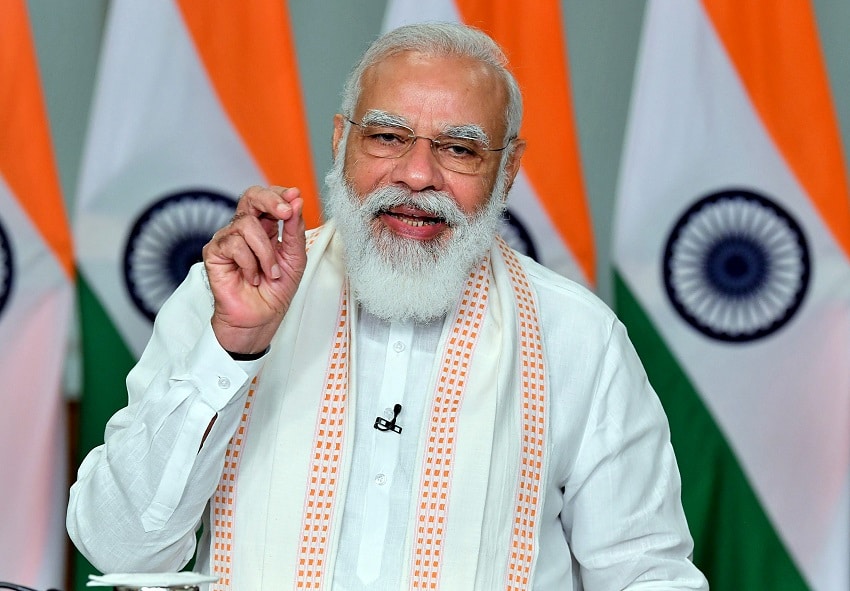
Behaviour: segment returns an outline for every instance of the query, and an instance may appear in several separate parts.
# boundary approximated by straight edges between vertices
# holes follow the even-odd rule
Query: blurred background
[[[645,0],[560,0],[561,11],[583,173],[597,249],[598,293],[610,301],[610,252],[612,212]],[[67,204],[73,204],[105,20],[109,1],[55,2],[48,0],[27,0],[63,192]],[[318,184],[331,164],[330,143],[333,116],[338,110],[342,81],[368,43],[380,33],[387,0],[360,0],[351,3],[340,0],[294,0],[288,4],[310,136],[310,147]],[[811,0],[842,138],[850,137],[850,67],[845,38],[850,22],[850,4],[839,0]]]
[[[586,208],[586,235],[561,237],[573,258],[551,265],[589,286],[624,319],[667,411],[683,475],[683,499],[696,543],[695,558],[716,589],[850,589],[850,383],[847,260],[850,224],[845,176],[850,125],[850,61],[845,33],[850,29],[850,4],[844,0],[717,2],[660,2],[654,26],[658,42],[647,50],[646,70],[637,70],[649,3],[643,0],[560,0],[552,3],[554,19],[524,28],[528,56],[556,69],[550,91],[560,98],[559,80],[567,82],[563,111],[534,112],[548,134],[538,141],[548,150],[575,143],[575,156],[552,156],[545,174],[565,177],[564,203]],[[78,263],[94,250],[115,250],[120,237],[111,235],[108,215],[93,215],[89,206],[106,190],[115,209],[122,209],[122,189],[132,194],[135,180],[152,174],[140,166],[127,176],[98,182],[95,152],[115,168],[126,155],[119,146],[133,131],[119,113],[93,124],[98,84],[124,68],[129,77],[114,94],[103,89],[102,104],[126,104],[133,95],[145,109],[156,111],[158,94],[143,95],[132,80],[153,80],[175,41],[147,32],[141,16],[129,16],[108,35],[116,2],[25,0],[58,182]],[[16,484],[66,470],[56,455],[67,454],[71,480],[82,454],[102,440],[104,420],[127,399],[86,410],[86,391],[119,383],[147,337],[158,296],[126,308],[136,328],[117,329],[88,343],[83,326],[93,317],[122,313],[109,291],[98,291],[94,278],[106,261],[94,261],[57,306],[68,308],[67,328],[51,335],[60,352],[61,420],[69,413],[63,441],[28,445],[33,433],[57,428],[52,422],[24,432],[16,417],[38,412],[11,390],[0,393],[10,411],[0,426],[0,441],[23,441],[33,453],[22,459],[5,444],[2,481],[11,498],[0,511],[0,558],[0,579],[41,587],[81,588],[90,567],[68,545],[59,513],[35,516],[36,504],[17,511],[14,503],[34,500]],[[420,19],[447,2],[422,0],[420,8],[391,7],[393,0],[289,0],[276,34],[292,51],[297,86],[285,86],[277,101],[300,103],[304,120],[270,128],[282,153],[304,148],[299,172],[318,188],[331,164],[332,116],[338,112],[343,80],[364,49],[380,33],[391,8]],[[675,237],[687,236],[689,220],[712,204],[723,203],[730,202],[779,225],[779,236],[793,245],[791,286],[780,285],[776,315],[761,305],[751,328],[744,319],[733,328],[702,320],[684,296],[677,301],[675,261],[660,263],[665,246],[675,251]],[[36,374],[50,359],[35,335],[31,348],[0,361],[2,372]],[[698,170],[689,177],[674,160],[693,144],[710,145],[714,126],[725,134],[716,147],[696,154]],[[694,178],[690,197],[706,199],[649,205],[650,193],[680,190]],[[763,123],[719,122],[749,97]],[[757,268],[769,258],[754,238],[734,254]],[[736,302],[767,281],[763,276],[741,287],[730,274],[723,284]],[[13,227],[16,186],[8,177],[0,222]],[[22,327],[8,320],[15,300],[0,310],[0,336],[12,343]],[[5,96],[21,89],[10,68],[0,71],[0,123]],[[458,2],[461,14],[488,14],[507,2]],[[49,199],[33,195],[24,209],[33,217],[50,217]],[[727,61],[738,67],[745,92],[721,90],[729,70]],[[208,137],[186,135],[174,143],[204,153]],[[21,466],[40,453],[50,457],[35,475]],[[708,106],[691,114],[676,101],[707,98]],[[119,63],[132,48],[140,69],[137,77]],[[267,92],[263,83],[237,89],[245,99]],[[650,248],[628,242],[641,234],[658,236]],[[223,34],[188,25],[193,34],[219,40]],[[705,169],[730,172],[729,180],[706,179]],[[86,147],[98,133],[115,141],[99,147]],[[14,153],[10,135],[0,136],[0,152]],[[67,477],[42,497],[66,493]],[[178,94],[185,92],[166,75],[160,84]],[[562,36],[563,46],[544,40],[553,28]],[[202,57],[219,93],[225,95],[208,60]],[[561,49],[560,61],[543,57],[553,46]],[[528,169],[529,185],[549,185]],[[511,23],[484,19],[503,33]],[[528,4],[528,14],[538,14],[542,1]],[[270,169],[258,156],[256,165],[268,178]],[[641,81],[646,84],[642,103],[635,98]],[[182,34],[170,25],[155,34]],[[631,103],[642,124],[629,121]],[[780,72],[787,76],[783,84],[770,85]],[[713,25],[721,42],[704,33]],[[816,98],[795,98],[811,89]],[[666,162],[674,178],[665,183]],[[808,36],[808,14],[816,37]]]

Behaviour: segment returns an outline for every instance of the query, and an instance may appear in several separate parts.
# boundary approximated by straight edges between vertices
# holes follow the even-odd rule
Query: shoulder
[[[626,328],[612,309],[588,288],[549,269],[524,256],[519,255],[534,294],[537,312],[543,340],[544,352],[555,391],[575,391],[574,386],[581,384],[580,390],[590,393],[603,381],[603,377],[619,370],[629,374],[637,383],[645,380],[642,365],[631,343]]]
[[[611,328],[619,322],[612,309],[589,289],[576,281],[568,278],[546,267],[524,255],[516,253],[534,291],[541,321],[545,329],[553,324],[562,328],[572,327],[589,329],[594,326],[605,332],[610,332]]]

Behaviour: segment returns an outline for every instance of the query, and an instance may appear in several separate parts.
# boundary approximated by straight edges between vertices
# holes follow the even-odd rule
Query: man
[[[128,378],[129,402],[108,424],[105,444],[86,457],[71,493],[67,529],[83,554],[104,571],[167,571],[181,569],[195,553],[197,525],[203,524],[195,568],[221,576],[212,589],[593,589],[706,589],[708,584],[688,559],[692,546],[679,499],[679,479],[665,418],[622,328],[612,313],[584,289],[513,252],[495,237],[497,224],[526,144],[518,137],[522,98],[500,50],[485,34],[460,25],[429,24],[398,28],[373,44],[349,78],[333,135],[335,165],[327,177],[328,224],[305,235],[298,189],[252,187],[242,195],[234,219],[204,248],[204,266],[197,266],[159,314],[150,344]]]

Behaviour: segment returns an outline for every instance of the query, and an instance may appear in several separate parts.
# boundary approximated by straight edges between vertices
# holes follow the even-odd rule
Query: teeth
[[[420,218],[414,217],[398,214],[391,213],[390,215],[392,215],[401,221],[408,225],[412,227],[421,227],[429,225],[434,225],[440,223],[441,220],[436,218]]]
[[[414,227],[422,227],[428,225],[432,225],[437,222],[430,220],[426,220],[414,218],[400,218],[408,225]]]

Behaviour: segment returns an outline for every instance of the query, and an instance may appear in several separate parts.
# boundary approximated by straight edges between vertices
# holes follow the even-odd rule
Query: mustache
[[[438,191],[421,191],[415,192],[402,187],[386,186],[369,193],[360,205],[360,212],[369,219],[373,218],[390,209],[401,206],[407,206],[421,210],[430,216],[441,219],[451,226],[463,226],[469,224],[469,219],[458,207],[450,196],[446,193]]]

